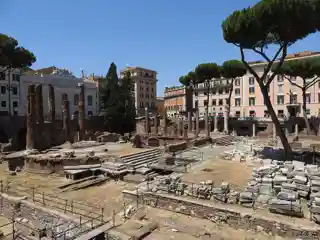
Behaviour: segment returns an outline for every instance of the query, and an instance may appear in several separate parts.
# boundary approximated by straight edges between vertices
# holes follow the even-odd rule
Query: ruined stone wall
[[[100,164],[101,160],[99,158],[91,157],[93,158],[87,157],[85,158],[81,157],[56,159],[52,158],[44,159],[40,159],[36,157],[30,157],[32,156],[25,158],[25,170],[28,172],[41,173],[45,174],[52,173],[64,174],[63,167],[66,166],[88,165],[95,164]]]
[[[256,215],[245,209],[236,211],[231,209],[227,205],[224,207],[208,204],[192,199],[184,199],[181,197],[171,196],[162,194],[148,193],[143,193],[138,197],[134,192],[124,191],[124,197],[132,200],[139,201],[140,203],[167,210],[181,213],[200,218],[208,219],[214,221],[225,223],[235,228],[240,228],[246,230],[256,230],[259,225],[263,230],[271,235],[277,235],[292,238],[315,239],[320,239],[320,233],[319,228],[309,226],[304,228],[303,226],[295,224],[289,221],[285,222],[276,221],[276,218],[264,217]]]

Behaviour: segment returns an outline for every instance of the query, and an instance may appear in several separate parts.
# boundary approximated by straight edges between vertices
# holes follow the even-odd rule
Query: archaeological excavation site
[[[200,239],[320,239],[320,176],[318,148],[319,136],[306,136],[297,119],[282,123],[294,151],[294,161],[282,160],[283,149],[271,122],[243,121],[234,121],[216,117],[212,121],[199,119],[198,111],[188,113],[183,118],[169,119],[152,114],[146,108],[145,115],[136,119],[136,132],[122,135],[103,131],[103,125],[98,118],[85,119],[85,87],[81,87],[78,119],[70,117],[68,100],[63,102],[63,121],[55,118],[55,89],[50,85],[48,94],[50,106],[49,119],[44,119],[42,86],[30,85],[28,91],[28,112],[25,122],[25,136],[18,134],[7,143],[1,143],[1,165],[0,234],[2,239],[111,239],[124,240],[135,239],[156,240],[179,239],[187,240]],[[242,134],[244,127],[249,129],[248,134]],[[225,134],[232,128],[232,134]]]

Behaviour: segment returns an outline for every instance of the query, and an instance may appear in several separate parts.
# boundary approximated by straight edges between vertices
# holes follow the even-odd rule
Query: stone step
[[[127,155],[121,156],[121,159],[129,159],[129,158],[138,156],[143,155],[148,153],[160,151],[160,149],[156,148],[155,149],[151,149],[144,151],[136,153],[132,153]]]
[[[157,156],[159,157],[145,158],[141,158],[143,159],[136,160],[132,162],[124,163],[128,166],[132,166],[136,168],[140,167],[141,166],[145,166],[149,163],[154,163],[158,162],[161,156]]]
[[[152,151],[148,152],[150,151],[144,153],[144,154],[131,155],[130,157],[121,157],[121,160],[125,163],[135,160],[139,158],[143,158],[151,156],[152,158],[152,156],[156,156],[162,153],[161,152],[160,150],[156,151]]]

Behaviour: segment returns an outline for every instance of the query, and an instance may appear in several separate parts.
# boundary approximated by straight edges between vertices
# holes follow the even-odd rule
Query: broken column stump
[[[80,92],[78,105],[79,119],[79,141],[86,140],[84,139],[85,137],[85,99],[84,84],[80,84],[79,86],[80,88]]]
[[[46,148],[46,145],[43,138],[44,127],[44,123],[43,104],[43,100],[42,85],[37,85],[35,91],[35,104],[36,120],[35,139],[36,139],[35,146],[36,149],[42,149]]]

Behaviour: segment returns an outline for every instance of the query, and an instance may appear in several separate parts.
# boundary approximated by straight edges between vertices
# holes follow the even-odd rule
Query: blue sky
[[[149,68],[158,71],[158,96],[162,96],[164,87],[178,84],[178,77],[195,68],[197,64],[205,62],[214,62],[221,63],[226,60],[240,58],[239,50],[223,40],[221,22],[233,11],[254,4],[257,0],[235,0],[231,1],[211,0],[107,0],[0,0],[0,32],[13,36],[25,47],[34,52],[37,58],[34,68],[40,68],[54,65],[58,67],[69,69],[79,77],[81,67],[88,73],[106,74],[111,61],[115,62],[119,70],[128,65]],[[319,40],[319,34],[315,34],[289,48],[289,52],[309,50],[317,51],[316,44]],[[257,56],[250,54],[247,59],[256,60]]]

